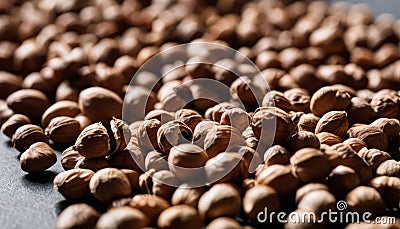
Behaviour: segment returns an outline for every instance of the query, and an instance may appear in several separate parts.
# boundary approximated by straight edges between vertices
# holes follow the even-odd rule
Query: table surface
[[[72,202],[66,201],[58,192],[54,190],[52,181],[55,176],[63,170],[59,161],[61,156],[60,152],[57,152],[58,162],[52,167],[45,172],[33,176],[27,174],[20,169],[19,162],[19,152],[11,147],[8,138],[0,133],[0,228],[39,228],[43,229],[50,228],[54,228],[57,215],[67,206]],[[387,12],[391,13],[400,19],[400,4],[399,0],[350,0],[350,2],[365,2],[370,4],[374,9],[375,14]],[[96,206],[96,203],[91,204]]]

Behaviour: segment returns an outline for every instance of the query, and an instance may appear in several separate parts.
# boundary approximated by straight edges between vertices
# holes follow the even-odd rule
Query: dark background
[[[11,148],[8,138],[0,133],[0,228],[38,228],[42,229],[55,227],[55,220],[60,211],[67,206],[70,202],[66,201],[58,192],[54,190],[52,182],[55,175],[63,170],[60,164],[60,152],[57,153],[58,158],[58,162],[46,172],[33,176],[27,174],[20,169],[19,162],[19,153],[15,149]],[[370,4],[375,14],[379,14],[387,12],[392,14],[400,18],[400,0],[350,0],[349,2],[357,3],[362,2]],[[330,2],[338,2],[336,0]]]

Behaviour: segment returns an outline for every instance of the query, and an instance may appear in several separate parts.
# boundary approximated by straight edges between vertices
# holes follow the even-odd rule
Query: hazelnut
[[[29,173],[37,173],[45,170],[49,168],[55,164],[57,160],[57,157],[54,151],[47,143],[42,142],[38,142],[33,144],[24,152],[23,152],[20,158],[20,165],[22,170]]]
[[[73,149],[77,151],[81,155],[88,158],[98,158],[106,156],[109,152],[110,148],[110,142],[108,133],[106,128],[100,123],[94,123],[85,128],[79,135],[74,145]]]
[[[13,147],[15,147],[18,151],[22,152],[26,150],[33,144],[37,142],[41,142],[48,143],[48,139],[41,128],[38,126],[31,124],[27,124],[18,128],[13,135],[11,140],[12,142]]]
[[[264,169],[262,169],[258,175],[256,175],[256,184],[262,184],[270,186],[276,190],[280,196],[288,196],[295,192],[299,185],[299,181],[292,173],[290,165],[282,165],[276,164],[268,166]]]
[[[219,183],[240,181],[244,179],[247,175],[248,168],[247,163],[243,160],[241,155],[234,153],[223,152],[212,158],[207,161],[204,168],[205,173],[207,182],[212,183],[216,182]]]
[[[84,197],[89,191],[89,184],[90,180],[94,174],[94,172],[90,170],[86,169],[72,169],[67,171],[59,173],[54,179],[53,183],[56,190],[62,194],[65,198],[70,199],[75,199]]]
[[[399,207],[400,202],[400,178],[396,177],[384,176],[379,176],[374,178],[370,181],[369,185],[376,189],[384,200],[388,208],[395,208]]]
[[[261,100],[263,94],[261,88],[252,82],[252,81],[249,77],[245,76],[241,76],[232,83],[230,87],[232,91],[232,95],[235,99],[235,97],[239,98],[242,103],[247,107],[251,109],[257,108],[258,107]]]
[[[320,119],[317,124],[315,129],[315,133],[317,134],[321,132],[326,132],[334,134],[340,137],[343,137],[346,133],[349,125],[347,119],[347,113],[344,111],[331,111],[326,113],[320,118]]]
[[[61,116],[74,117],[80,113],[80,110],[78,105],[76,102],[72,101],[64,100],[66,101],[61,101],[57,102],[52,105],[43,113],[41,121],[43,127],[47,127],[50,122],[53,118]]]
[[[323,144],[331,146],[340,143],[342,143],[343,140],[338,136],[334,134],[326,132],[322,132],[317,134],[316,135],[319,140],[321,145]]]
[[[88,169],[93,171],[96,172],[102,169],[110,167],[109,161],[107,159],[103,158],[89,158],[81,157],[77,162],[74,168]]]
[[[190,128],[185,124],[179,121],[175,120],[162,125],[158,130],[157,133],[157,140],[159,148],[166,154],[168,155],[172,147],[173,147],[186,142],[191,142],[192,138],[193,138],[193,134]]]
[[[385,211],[385,205],[383,200],[378,191],[371,187],[363,186],[358,186],[346,195],[345,200],[348,205],[348,209],[362,214],[365,212],[370,212],[374,216],[382,215]]]
[[[132,189],[135,192],[139,190],[139,178],[140,174],[134,170],[128,169],[121,169],[120,171],[126,175],[128,179]]]
[[[293,153],[303,148],[314,148],[319,149],[320,147],[320,143],[318,137],[314,134],[310,132],[306,131],[300,131],[291,136],[288,142],[289,147]]]
[[[200,215],[204,220],[209,221],[219,217],[225,216],[230,217],[236,217],[239,215],[241,208],[241,198],[239,193],[233,185],[228,183],[221,183],[213,186],[206,192],[202,195],[199,201],[198,206],[198,210]]]
[[[203,225],[202,219],[200,217],[196,209],[190,206],[184,205],[177,205],[169,208],[163,211],[160,215],[158,219],[157,224],[158,228],[163,229],[182,229],[186,228],[201,229]]]
[[[156,171],[166,170],[170,170],[169,169],[168,157],[164,155],[157,151],[150,151],[146,156],[145,161],[145,165],[146,171],[148,171],[152,169]]]
[[[82,157],[77,151],[73,149],[73,146],[72,146],[70,147],[69,147],[62,152],[61,159],[61,164],[64,169],[67,170],[73,169],[77,163]]]
[[[316,69],[311,65],[307,64],[300,64],[290,70],[289,74],[300,87],[312,92],[316,91],[324,85],[324,83],[320,78],[324,79],[323,77],[317,78],[317,74],[321,74],[319,68],[317,73]]]
[[[131,147],[116,153],[107,158],[110,166],[115,168],[126,169],[130,169],[134,170],[138,172],[143,172],[141,171],[145,169],[144,160],[141,150],[137,148]]]
[[[332,170],[330,162],[328,158],[324,153],[317,149],[309,148],[304,148],[299,150],[290,158],[290,162],[292,166],[293,173],[296,174],[299,179],[304,182],[308,182],[321,180],[325,178]],[[315,167],[318,166],[318,168]]]
[[[154,195],[146,194],[138,194],[133,197],[129,205],[129,206],[137,209],[143,212],[145,212],[150,224],[155,224],[160,214],[165,210],[170,207],[170,205],[167,201],[160,197]]]
[[[13,93],[7,97],[7,104],[14,112],[26,115],[32,120],[36,120],[40,119],[45,111],[50,105],[49,101],[46,95],[40,91],[33,89],[22,89]]]
[[[320,189],[322,190],[315,190],[308,193],[304,195],[298,203],[298,208],[304,210],[311,212],[318,213],[326,212],[330,209],[335,209],[336,205],[336,198],[328,191],[324,190]]]
[[[159,120],[155,119],[149,119],[151,120],[146,120],[142,122],[136,130],[136,134],[138,141],[139,146],[144,152],[152,150],[158,150],[159,148],[157,140],[157,133],[158,129],[162,126],[162,124]]]
[[[381,150],[386,150],[388,146],[388,140],[386,136],[383,132],[380,131],[380,129],[374,126],[366,125],[361,125],[363,126],[358,126],[350,128],[348,131],[349,138],[357,138],[365,142],[368,148],[375,148]]]
[[[288,150],[283,147],[279,145],[274,145],[267,150],[264,155],[264,164],[268,166],[275,164],[279,164],[286,165],[290,163],[290,158],[291,154]]]
[[[285,111],[286,112],[288,112],[292,110],[292,105],[288,98],[286,98],[284,94],[282,92],[276,91],[270,91],[265,95],[263,100],[262,102],[262,106],[265,107],[273,106],[281,109]]]
[[[265,207],[266,208],[270,209],[271,212],[278,211],[280,207],[280,203],[278,195],[276,191],[271,187],[264,185],[257,185],[249,190],[248,189],[243,198],[243,209],[248,219],[253,222],[256,222],[258,213],[263,211]]]
[[[234,219],[227,217],[218,217],[210,222],[207,226],[206,229],[242,229],[243,227]]]
[[[345,144],[351,147],[355,152],[359,152],[362,148],[367,147],[367,146],[364,141],[361,140],[357,138],[350,138],[346,140],[342,143]]]
[[[3,71],[0,71],[0,99],[5,99],[11,94],[18,90],[22,89],[22,87],[23,79],[11,73]]]
[[[315,129],[320,118],[314,115],[315,114],[308,113],[310,114],[305,114],[301,116],[297,124],[298,130],[301,131],[308,131],[314,133],[315,131]]]
[[[228,151],[234,147],[241,146],[245,146],[246,143],[240,132],[235,128],[231,126],[225,125],[216,125],[215,128],[210,129],[206,136],[204,140],[204,148],[209,158],[213,158],[221,152]]]
[[[69,143],[74,142],[80,133],[80,125],[78,121],[73,118],[72,118],[65,116],[60,116],[52,119],[47,127],[45,131],[46,134],[49,138],[50,139],[56,143]]]
[[[124,117],[128,123],[134,122],[135,121],[142,120],[148,112],[154,108],[154,106],[158,101],[154,93],[148,89],[144,87],[140,86],[129,86],[126,91],[124,99]]]
[[[304,196],[314,191],[321,190],[328,191],[329,193],[329,188],[327,185],[320,183],[308,183],[301,187],[296,191],[296,195],[295,200],[297,205],[298,204]]]
[[[284,96],[290,101],[292,110],[297,111],[309,112],[310,110],[310,101],[311,99],[309,94],[307,90],[300,88],[295,88],[287,90],[284,92]]]
[[[166,200],[170,201],[173,194],[176,188],[179,184],[179,183],[173,173],[167,170],[161,170],[163,171],[158,171],[153,174],[152,176],[153,182],[152,189],[152,193],[165,199]]]
[[[400,179],[400,164],[398,161],[394,160],[387,160],[383,162],[376,168],[376,175],[381,176],[386,176],[399,177]]]
[[[112,117],[114,118],[110,121],[111,131],[113,134],[113,139],[112,143],[115,143],[115,146],[111,147],[114,148],[113,153],[120,151],[126,148],[127,145],[130,141],[131,135],[132,135],[128,125],[122,120]]]
[[[0,100],[0,124],[2,124],[6,121],[13,115],[16,113],[11,109],[8,106],[5,100]]]
[[[153,110],[149,112],[148,112],[144,118],[144,120],[147,120],[156,119],[162,123],[163,124],[167,123],[168,122],[173,121],[175,118],[174,113],[165,111],[166,110]]]
[[[337,197],[342,197],[349,191],[360,185],[360,180],[358,175],[352,168],[345,166],[340,165],[335,168],[332,171],[327,178],[327,185],[328,185],[331,192]]]
[[[379,166],[382,163],[387,160],[389,160],[392,158],[391,157],[387,152],[378,150],[376,149],[372,149],[362,148],[358,153],[359,156],[374,170],[376,170]]]
[[[198,145],[199,147],[204,148],[204,141],[208,133],[209,132],[213,129],[215,129],[215,125],[220,125],[216,122],[208,120],[204,120],[200,122],[196,126],[196,127],[193,132],[193,140],[194,144]]]
[[[86,204],[80,203],[78,204],[74,204],[68,207],[61,212],[57,219],[56,226],[57,229],[63,229],[84,228],[94,228],[99,217],[99,215],[95,209],[88,205]]]
[[[373,97],[370,104],[372,108],[376,113],[376,116],[380,118],[395,118],[398,116],[399,112],[399,107],[397,102],[398,100],[397,96],[394,96],[384,91],[382,92],[383,91],[376,93]]]
[[[137,229],[142,228],[149,225],[149,221],[146,215],[141,211],[137,209],[126,206],[123,206],[118,208],[114,208],[108,211],[101,216],[97,222],[96,228],[100,229],[113,228],[130,228]]]
[[[399,143],[399,142],[400,122],[396,119],[383,118],[379,118],[370,124],[372,126],[378,127],[380,131],[382,131],[387,136],[389,145],[393,145],[397,146]]]
[[[287,113],[282,110],[278,108],[272,107],[259,107],[255,112],[252,119],[251,124],[255,137],[265,144],[269,144],[273,141],[273,144],[277,144],[281,145],[286,143],[291,135],[295,130],[294,124]],[[274,126],[276,128],[272,130]]]
[[[242,132],[249,126],[250,122],[250,117],[247,112],[240,108],[233,108],[225,111],[222,115],[220,120],[220,124],[223,125],[229,125],[236,128],[237,129],[241,132]]]
[[[22,126],[27,124],[31,124],[31,120],[26,116],[21,114],[14,114],[16,115],[12,115],[6,122],[4,122],[1,128],[2,132],[7,136],[10,138],[12,138],[12,136],[18,128]]]
[[[335,110],[339,111],[344,110],[349,106],[351,102],[351,98],[349,94],[342,90],[329,86],[318,89],[313,95],[310,104],[310,108],[313,114],[319,117],[330,111]]]
[[[122,112],[122,99],[115,93],[107,89],[99,87],[92,87],[84,90],[79,94],[79,105],[80,109],[83,113],[85,115],[94,122],[101,121],[104,123],[108,123],[114,117],[121,118]]]
[[[131,188],[130,183],[126,175],[117,169],[113,168],[106,168],[98,171],[94,174],[90,180],[89,186],[92,194],[100,201],[104,203],[109,203],[115,199],[129,196],[131,193]]]
[[[208,156],[205,151],[201,148],[195,145],[191,144],[182,144],[172,148],[168,157],[169,169],[173,172],[177,179],[184,181],[188,181],[186,182],[197,180],[195,181],[200,181],[203,179],[204,175],[203,167],[206,163],[208,159]]]
[[[189,184],[181,184],[175,191],[172,197],[171,201],[172,205],[178,205],[183,204],[188,205],[197,209],[199,200],[202,195],[205,191],[205,187],[190,187]]]

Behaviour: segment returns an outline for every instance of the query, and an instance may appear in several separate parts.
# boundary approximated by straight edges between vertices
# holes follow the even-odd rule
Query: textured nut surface
[[[77,103],[73,101],[69,101],[65,100],[66,101],[60,101],[55,103],[48,108],[43,114],[41,119],[41,123],[43,127],[47,127],[51,120],[56,117],[61,116],[63,116],[74,117],[80,113],[80,111],[79,107]]]
[[[61,163],[62,167],[66,170],[69,170],[74,168],[76,164],[82,157],[77,151],[73,149],[73,146],[69,147],[62,152],[61,159]]]
[[[80,124],[76,119],[65,116],[60,116],[52,119],[48,125],[45,131],[45,133],[49,138],[50,139],[56,143],[69,143],[74,142],[80,133]]]
[[[23,152],[20,158],[20,165],[22,170],[29,173],[35,173],[43,171],[49,168],[56,163],[57,159],[57,157],[54,151],[47,143],[42,142],[38,142],[33,144],[24,152]]]
[[[349,125],[347,119],[347,115],[345,111],[331,111],[326,113],[325,113],[318,122],[315,129],[315,133],[317,134],[321,132],[326,132],[334,134],[342,138],[347,131]]]
[[[5,122],[4,122],[1,128],[2,132],[11,139],[12,136],[18,128],[26,124],[30,124],[31,122],[31,121],[27,116],[20,114],[16,114],[12,116]]]
[[[338,110],[338,111],[346,109],[350,105],[351,101],[350,95],[346,92],[336,88],[332,87],[324,87],[315,92],[311,99],[310,108],[313,114],[320,117],[326,113],[333,110]]]
[[[388,140],[385,134],[379,130],[379,128],[373,126],[365,125],[361,125],[363,126],[358,126],[350,128],[347,132],[350,138],[358,138],[366,143],[367,147],[369,148],[373,148],[381,150],[386,150],[388,146]]]
[[[126,229],[130,228],[133,229],[139,229],[144,227],[148,225],[149,223],[148,219],[144,213],[137,209],[126,206],[122,206],[124,207],[114,208],[108,211],[100,217],[96,224],[96,228],[101,229],[115,228]]]
[[[122,105],[123,101],[117,94],[107,89],[99,87],[92,87],[82,91],[79,95],[79,107],[82,112],[94,122],[98,121],[102,121],[104,123],[108,123],[114,117],[121,118],[122,112]]]
[[[85,194],[89,193],[89,184],[90,180],[94,174],[94,172],[90,170],[86,169],[72,169],[67,171],[60,173],[55,177],[53,182],[56,190],[62,194],[65,198],[70,199],[74,199],[81,198],[85,196]]]
[[[79,204],[75,204],[70,206],[63,210],[59,216],[58,217],[56,224],[56,228],[59,229],[70,229],[77,228],[81,229],[86,228],[94,228],[99,217],[99,215],[95,209],[90,206],[86,204],[81,203]]]
[[[290,165],[282,165],[276,164],[268,166],[264,169],[260,170],[260,173],[256,177],[256,183],[261,184],[267,185],[273,187],[277,191],[280,196],[287,196],[295,192],[299,185],[299,181],[292,173]]]
[[[278,195],[276,191],[271,187],[264,185],[256,185],[256,186],[248,190],[245,194],[243,198],[243,209],[248,219],[254,222],[257,221],[257,217],[258,213],[262,211],[266,208],[270,209],[270,211],[276,211],[280,208],[280,203]]]
[[[50,105],[50,103],[46,95],[40,91],[33,89],[23,89],[17,91],[13,93],[7,97],[7,104],[14,112],[18,113],[23,114],[34,120],[40,119],[45,111]]]
[[[359,186],[348,193],[345,198],[346,203],[347,203],[350,210],[355,211],[361,213],[368,211],[369,212],[374,216],[383,214],[385,211],[385,205],[383,200],[378,191],[371,187],[363,186]]]
[[[100,123],[94,123],[85,128],[78,136],[74,145],[73,149],[83,156],[89,158],[97,158],[106,156],[109,152],[110,148],[110,142],[108,133],[106,128]]]
[[[149,220],[150,224],[156,223],[156,221],[160,214],[165,210],[170,207],[170,205],[167,201],[160,197],[154,195],[146,194],[138,194],[133,197],[129,205],[134,208],[138,209],[145,213]]]
[[[12,143],[13,147],[14,147],[21,152],[24,151],[30,147],[33,143],[38,142],[43,142],[48,143],[48,139],[41,128],[38,126],[31,124],[27,124],[18,128],[15,132],[12,138]]]
[[[125,197],[129,196],[131,192],[131,188],[130,183],[126,175],[117,169],[113,168],[106,168],[101,170],[100,170],[93,175],[90,181],[89,185],[91,193],[99,200],[104,203],[108,203],[113,200],[118,198]]]
[[[202,219],[200,217],[196,209],[192,207],[185,205],[176,205],[178,206],[173,206],[163,211],[160,215],[158,219],[157,224],[158,228],[163,229],[182,229],[186,228],[201,229],[203,225]]]
[[[159,148],[166,154],[168,155],[172,147],[177,146],[175,145],[191,142],[192,138],[193,138],[193,134],[189,127],[185,124],[179,121],[175,120],[162,125],[158,130],[157,133],[157,140]]]
[[[175,191],[172,197],[171,202],[174,206],[175,205],[183,204],[191,206],[197,209],[199,199],[205,191],[205,187],[195,187],[197,188],[188,187],[188,184],[181,184]]]
[[[324,179],[331,171],[331,164],[328,158],[324,153],[317,149],[309,148],[303,148],[295,153],[290,159],[293,171],[301,181],[305,182],[318,181]]]

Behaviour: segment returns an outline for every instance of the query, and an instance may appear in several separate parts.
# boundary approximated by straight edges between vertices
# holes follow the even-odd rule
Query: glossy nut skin
[[[57,157],[53,149],[47,144],[43,142],[38,142],[33,144],[24,152],[23,152],[20,158],[20,165],[22,170],[29,173],[37,173],[45,170],[49,168],[56,163],[57,159]]]
[[[195,229],[200,229],[203,225],[203,221],[200,217],[196,209],[192,207],[185,205],[176,205],[165,210],[161,213],[158,219],[157,224],[158,228],[163,229],[183,229],[189,227]]]
[[[94,228],[96,225],[97,220],[99,219],[99,215],[95,209],[88,205],[84,204],[74,204],[64,209],[58,217],[56,224],[56,228],[59,229],[71,229],[75,228],[79,229],[90,228]]]
[[[62,194],[65,198],[70,199],[75,199],[84,197],[89,191],[89,184],[90,180],[94,174],[94,172],[90,170],[86,169],[73,169],[58,174],[54,179],[53,183],[56,190]]]

